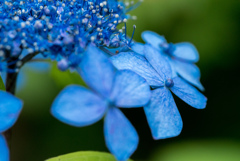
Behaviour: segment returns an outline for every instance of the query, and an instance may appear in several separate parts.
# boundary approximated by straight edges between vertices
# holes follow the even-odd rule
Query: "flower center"
[[[169,88],[174,86],[174,83],[172,79],[169,78],[165,80],[165,86]]]

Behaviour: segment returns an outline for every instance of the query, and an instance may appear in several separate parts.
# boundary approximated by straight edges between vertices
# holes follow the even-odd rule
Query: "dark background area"
[[[240,100],[240,79],[239,75],[240,71],[239,59],[240,14],[240,0],[234,0],[222,1],[216,0],[146,0],[142,5],[130,14],[135,15],[139,18],[128,23],[129,35],[132,31],[131,26],[136,23],[137,28],[134,36],[134,40],[142,42],[141,37],[141,32],[145,30],[151,30],[165,36],[168,41],[173,43],[187,41],[192,42],[197,48],[200,54],[200,61],[197,63],[201,70],[202,75],[201,80],[206,90],[204,93],[208,98],[207,108],[203,110],[198,110],[189,106],[176,97],[175,100],[183,119],[184,125],[182,133],[178,137],[157,141],[153,140],[142,109],[133,109],[123,110],[127,116],[136,128],[140,137],[140,143],[138,148],[132,157],[135,160],[172,161],[240,161]],[[25,105],[21,115],[18,121],[13,128],[13,137],[11,149],[11,153],[12,161],[41,161],[51,157],[72,152],[90,150],[103,151],[107,151],[104,140],[103,133],[103,122],[101,121],[91,126],[81,128],[77,128],[66,125],[53,118],[49,111],[53,100],[61,89],[68,84],[75,83],[82,84],[81,79],[75,74],[68,72],[63,73],[56,70],[56,66],[53,62],[53,69],[49,72],[39,72],[29,69],[23,69],[26,79],[23,86],[18,90],[17,95],[24,100]]]

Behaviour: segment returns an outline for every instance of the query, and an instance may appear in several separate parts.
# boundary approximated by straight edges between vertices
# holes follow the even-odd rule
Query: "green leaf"
[[[83,152],[76,152],[63,155],[53,158],[46,160],[47,161],[116,161],[115,157],[112,154],[104,152],[85,151]],[[130,161],[134,161],[132,160],[127,160]]]
[[[0,75],[0,90],[4,90],[5,92],[5,86],[1,77]]]
[[[52,68],[50,73],[51,77],[56,83],[60,88],[64,88],[66,86],[70,84],[77,84],[81,85],[86,86],[84,82],[80,76],[77,72],[71,72],[68,70],[63,72],[58,69],[56,64],[54,64]]]

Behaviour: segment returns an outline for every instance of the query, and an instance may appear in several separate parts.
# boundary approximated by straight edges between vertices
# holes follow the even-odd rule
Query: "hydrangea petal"
[[[171,67],[168,60],[163,54],[161,50],[157,50],[152,47],[148,45],[145,45],[144,50],[145,56],[146,58],[149,62],[159,74],[163,80],[165,80],[169,78],[172,78],[172,72]]]
[[[138,54],[136,54],[132,52],[124,52],[126,53],[121,53],[117,55],[110,58],[113,64],[116,68],[120,70],[123,69],[128,69],[133,71],[144,78],[145,78],[149,85],[154,86],[163,86],[164,84],[162,79],[156,71],[146,59],[142,56]]]
[[[182,42],[184,43],[178,43],[174,44],[175,48],[175,49],[171,54],[176,57],[180,59],[185,60],[191,62],[197,62],[199,59],[199,55],[197,50],[193,44],[186,42]]]
[[[114,108],[110,108],[105,118],[104,123],[104,129],[105,141],[108,148],[111,153],[120,161],[124,161],[128,159],[133,153],[137,148],[139,140],[138,135],[135,129],[129,121],[123,114],[119,109],[112,107]]]
[[[149,125],[152,133],[153,138],[157,140],[158,139],[163,139],[171,137],[174,137],[180,134],[181,130],[182,130],[183,124],[181,117],[174,100],[171,93],[167,88],[163,87],[159,88],[152,91],[152,95],[150,103],[148,105],[144,107],[144,109],[147,119]]]
[[[173,60],[173,62],[175,69],[180,76],[190,83],[197,87],[201,90],[202,90],[203,92],[204,88],[200,81],[200,74],[201,76],[199,68],[194,64],[185,62],[178,60],[174,59],[176,60]]]
[[[0,91],[0,133],[1,133],[12,127],[13,125],[16,121],[21,111],[23,104],[23,102],[19,99],[11,94],[4,91]]]
[[[78,71],[83,79],[87,85],[98,93],[105,97],[109,97],[112,85],[115,70],[113,66],[109,60],[103,53],[103,52],[96,47],[92,45],[90,45],[87,50],[83,57],[83,58],[80,64],[80,68]]]
[[[161,36],[154,32],[150,31],[144,31],[141,36],[143,37],[141,38],[145,41],[143,42],[150,44],[157,49],[159,49],[161,44],[165,43],[167,42],[165,38],[162,36]]]
[[[207,98],[195,88],[190,85],[185,81],[179,77],[176,77],[173,79],[174,85],[171,89],[172,92],[185,102],[191,106],[198,109],[202,109],[206,107],[206,104]]]
[[[1,133],[0,136],[0,161],[9,161],[9,150],[5,139],[3,135]]]
[[[53,103],[51,108],[51,112],[53,115],[55,117],[61,121],[67,124],[78,127],[86,126],[94,123],[101,119],[106,111],[107,107],[107,103],[101,98],[97,95],[95,94],[91,91],[83,87],[75,85],[70,85],[61,91],[61,92],[56,98]]]
[[[114,104],[115,105],[119,107],[127,107],[125,108],[134,107],[141,107],[148,103],[150,99],[151,93],[150,88],[148,84],[145,79],[133,72],[129,70],[121,70],[116,73],[113,86],[112,92],[110,97]]]
[[[144,56],[144,44],[140,43],[134,43],[131,47],[131,48],[134,52],[139,54],[143,56]]]

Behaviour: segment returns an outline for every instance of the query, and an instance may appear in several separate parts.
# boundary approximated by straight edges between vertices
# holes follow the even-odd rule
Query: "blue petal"
[[[85,126],[92,124],[96,122],[102,118],[107,108],[107,105],[105,101],[101,98],[89,90],[83,87],[75,85],[70,85],[61,91],[61,93],[57,96],[52,105],[51,111],[52,115],[61,121],[67,124],[78,127]]]
[[[134,52],[139,54],[143,56],[144,56],[144,44],[140,43],[134,43],[131,47],[131,48]]]
[[[195,88],[190,85],[182,79],[180,77],[176,77],[173,79],[174,85],[171,89],[171,91],[181,99],[191,106],[198,109],[202,109],[206,107],[206,104],[207,98]]]
[[[90,45],[87,50],[83,57],[82,61],[80,64],[80,68],[79,72],[81,76],[87,85],[98,93],[107,98],[109,97],[113,81],[115,70],[113,66],[109,60],[104,54],[101,50],[94,46]]]
[[[200,80],[200,74],[201,76],[199,68],[194,64],[181,61],[175,59],[175,60],[172,61],[174,65],[176,72],[183,78],[190,83],[197,87],[201,90],[202,90],[203,92],[204,88],[201,83]]]
[[[9,161],[9,150],[7,146],[7,144],[3,135],[1,133],[0,135],[0,161]]]
[[[104,123],[104,132],[106,144],[110,152],[120,161],[124,161],[128,159],[133,153],[137,148],[139,140],[138,135],[135,129],[129,121],[123,114],[119,109],[112,107],[114,108],[110,108],[105,118]]]
[[[141,36],[142,36],[142,38],[144,41],[145,42],[149,44],[150,44],[157,49],[159,49],[161,44],[166,43],[167,43],[166,39],[162,36],[161,36],[154,32],[150,31],[144,31]]]
[[[159,88],[152,91],[152,95],[150,103],[146,106],[145,105],[144,109],[152,134],[153,138],[157,140],[158,139],[163,139],[171,137],[174,137],[180,134],[181,130],[182,130],[183,124],[181,117],[174,100],[171,93],[167,88],[163,87]]]
[[[180,59],[192,62],[197,62],[199,59],[199,55],[197,50],[193,44],[186,42],[182,42],[184,43],[178,43],[174,44],[175,48],[175,49],[171,54],[176,57]]]
[[[162,79],[159,75],[154,69],[148,61],[142,56],[141,55],[130,52],[125,52],[127,53],[121,53],[117,55],[110,58],[115,66],[117,68],[121,70],[122,69],[128,69],[133,71],[138,74],[144,78],[145,78],[149,85],[154,86],[163,86],[164,84]]]
[[[167,58],[162,52],[162,50],[157,50],[152,47],[149,45],[145,45],[144,51],[145,53],[145,57],[158,73],[164,81],[165,80],[171,78],[172,78],[172,72],[170,64]]]
[[[19,99],[11,94],[0,90],[0,133],[1,133],[12,127],[13,125],[16,121],[21,111],[23,104],[23,102]]]
[[[121,107],[127,107],[125,108],[132,107],[141,107],[147,104],[150,99],[151,93],[150,88],[148,84],[145,79],[133,72],[129,70],[121,70],[116,73],[115,77],[112,91],[111,95],[111,99],[116,106]]]

